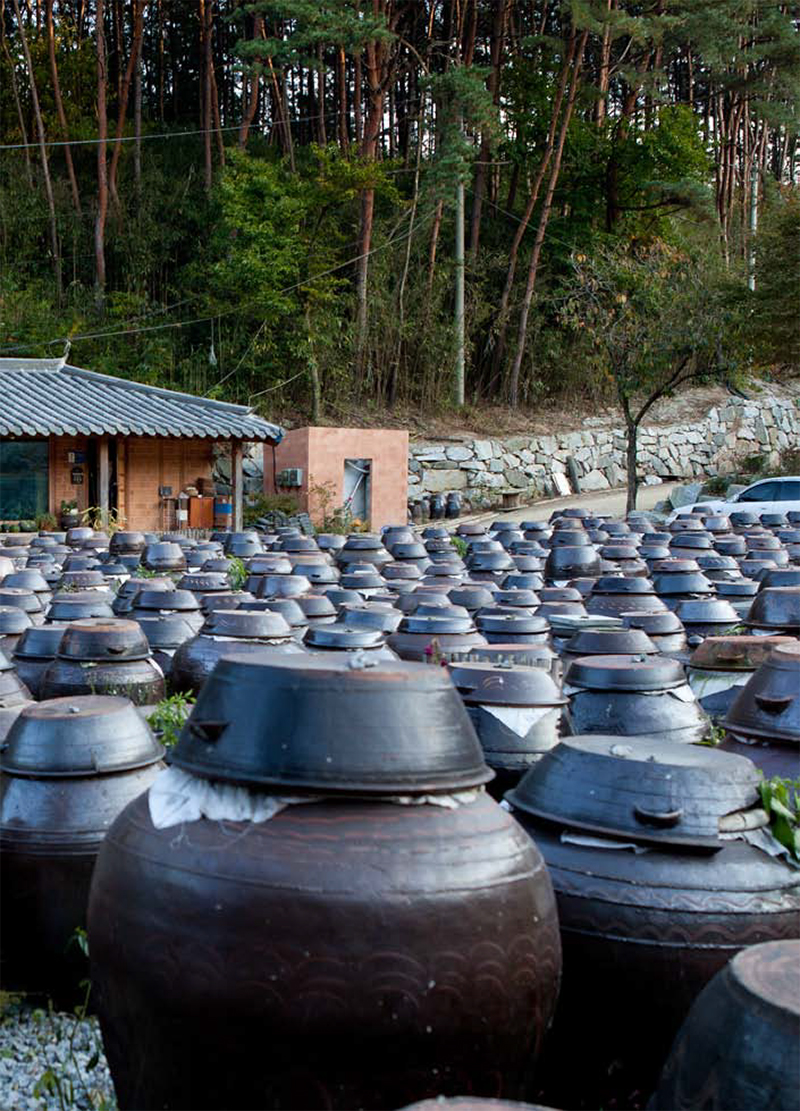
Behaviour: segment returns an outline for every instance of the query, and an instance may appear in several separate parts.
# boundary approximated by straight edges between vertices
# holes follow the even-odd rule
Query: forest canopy
[[[439,408],[451,402],[459,350],[456,289],[463,273],[465,397],[470,404],[534,406],[559,399],[586,405],[617,397],[622,371],[614,362],[618,293],[600,304],[595,292],[623,279],[637,288],[622,314],[632,337],[654,313],[670,339],[678,266],[702,294],[703,320],[681,337],[696,374],[797,373],[800,213],[797,90],[800,85],[800,5],[776,0],[100,0],[0,0],[0,355],[58,356],[71,344],[71,360],[82,366],[255,406],[265,415],[292,421],[361,418],[395,407]],[[626,349],[623,378],[633,392],[650,371]],[[463,227],[463,263],[456,252],[458,226]]]

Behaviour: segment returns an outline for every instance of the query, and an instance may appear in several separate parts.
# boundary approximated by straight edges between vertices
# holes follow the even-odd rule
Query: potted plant
[[[67,529],[78,526],[80,522],[80,516],[76,500],[62,500],[60,508],[60,525],[62,529]]]

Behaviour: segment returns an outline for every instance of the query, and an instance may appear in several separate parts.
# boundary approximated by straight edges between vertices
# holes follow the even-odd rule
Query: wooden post
[[[231,476],[233,511],[232,531],[241,531],[243,527],[243,464],[242,442],[234,439],[231,443]]]
[[[109,461],[109,444],[107,436],[99,437],[97,458],[98,462],[98,506],[101,512],[101,520],[104,527],[108,524],[110,474]]]

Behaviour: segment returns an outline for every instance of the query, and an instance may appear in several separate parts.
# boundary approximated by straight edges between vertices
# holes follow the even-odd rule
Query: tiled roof
[[[249,407],[216,401],[73,367],[58,359],[22,359],[0,358],[0,436],[89,435],[125,435],[254,440],[280,442],[284,430],[257,416]]]

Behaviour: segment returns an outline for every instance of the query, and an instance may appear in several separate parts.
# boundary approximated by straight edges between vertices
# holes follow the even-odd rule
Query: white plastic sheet
[[[201,778],[172,765],[159,774],[148,791],[148,803],[151,820],[156,829],[162,829],[188,822],[200,820],[265,822],[287,807],[321,801],[321,796],[279,796],[260,790]],[[448,809],[470,804],[480,797],[483,787],[449,794],[388,796],[379,800],[399,805],[433,805]]]

